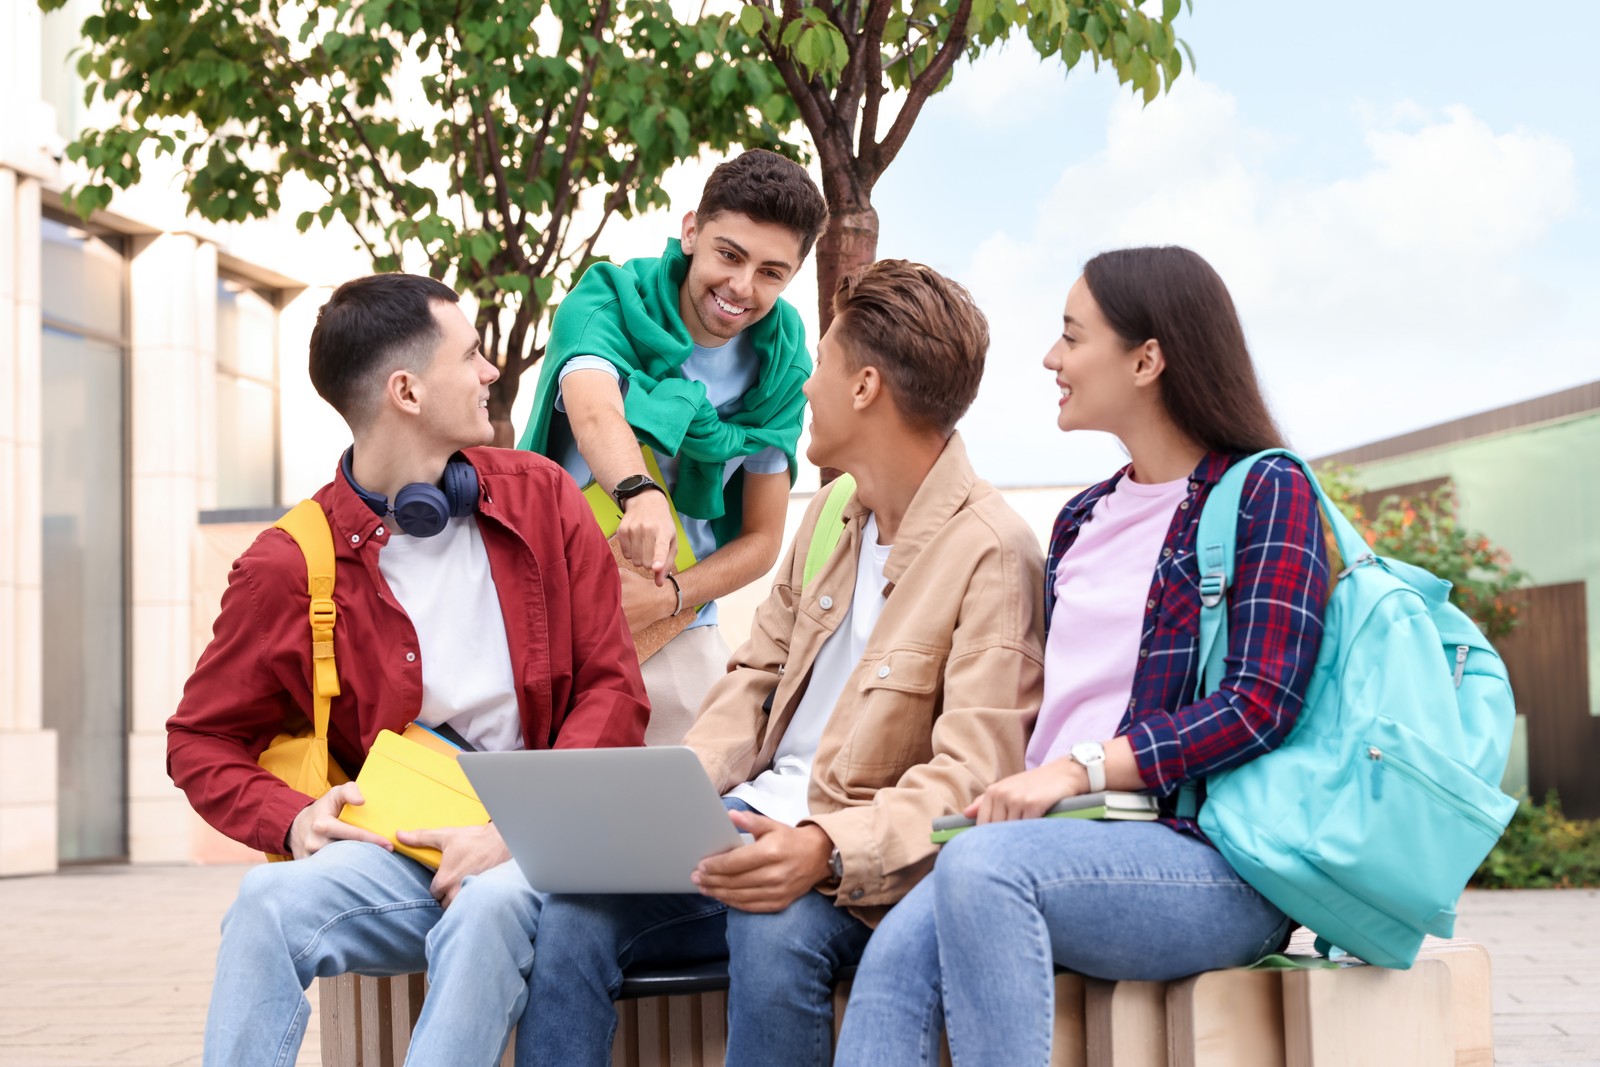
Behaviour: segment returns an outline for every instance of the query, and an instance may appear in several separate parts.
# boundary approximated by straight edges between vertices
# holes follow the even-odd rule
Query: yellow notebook
[[[397,831],[483,825],[491,820],[454,756],[446,751],[447,745],[415,741],[386,730],[379,733],[356,780],[365,801],[364,805],[345,805],[339,819],[390,839],[397,851],[437,870],[442,855],[436,849],[407,846],[396,841]]]

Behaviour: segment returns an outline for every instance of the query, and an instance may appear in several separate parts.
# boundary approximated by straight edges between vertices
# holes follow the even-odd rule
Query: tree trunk
[[[875,260],[879,225],[877,213],[869,202],[862,207],[852,210],[836,210],[830,205],[832,215],[828,228],[817,240],[818,313],[820,332],[825,333],[833,320],[833,299],[839,280],[850,272]],[[820,484],[826,487],[842,473],[831,466],[820,469]]]
[[[840,279],[857,268],[871,263],[876,259],[879,228],[878,215],[870,201],[857,208],[840,208],[830,204],[833,213],[828,229],[817,240],[817,261],[819,329],[825,333],[833,319],[832,307],[834,294]]]
[[[511,409],[519,390],[520,380],[514,369],[503,370],[501,377],[489,387],[489,415],[494,434],[491,444],[495,447],[509,448],[515,446],[517,434],[511,419]]]

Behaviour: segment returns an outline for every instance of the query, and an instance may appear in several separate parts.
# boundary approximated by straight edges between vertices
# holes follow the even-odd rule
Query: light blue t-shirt
[[[760,357],[743,332],[722,345],[712,349],[696,345],[678,369],[684,378],[704,384],[708,399],[720,416],[726,418],[743,411],[743,397],[759,378]],[[788,471],[788,459],[782,450],[771,446],[754,454],[731,459],[724,465],[723,486],[741,469],[758,474],[774,474]],[[697,559],[704,559],[718,548],[709,521],[678,513],[689,544]],[[602,369],[617,379],[625,396],[628,385],[609,361],[596,356],[577,356],[569,360],[559,371],[559,380],[578,370]],[[574,443],[568,446],[558,461],[580,485],[588,485],[594,474]],[[677,457],[655,452],[669,491],[676,489]],[[706,604],[692,626],[714,625],[717,620],[717,605],[713,602]],[[557,393],[555,409],[565,414],[564,399]]]

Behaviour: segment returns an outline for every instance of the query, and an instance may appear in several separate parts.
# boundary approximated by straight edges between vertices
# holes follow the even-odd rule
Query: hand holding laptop
[[[753,843],[701,860],[691,879],[701,892],[739,910],[750,912],[775,912],[783,910],[829,876],[828,861],[834,845],[826,832],[816,825],[792,827],[754,812],[736,811],[729,813],[735,826],[753,836]]]

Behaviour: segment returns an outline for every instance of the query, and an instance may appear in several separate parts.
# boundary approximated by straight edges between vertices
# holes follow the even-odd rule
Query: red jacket
[[[479,526],[500,601],[515,676],[524,743],[528,748],[641,746],[649,711],[635,652],[620,604],[617,567],[587,503],[561,467],[533,453],[484,448],[464,452],[480,476]],[[278,731],[308,719],[312,705],[306,566],[301,551],[285,532],[269,527],[234,564],[210,641],[168,726],[168,773],[201,816],[226,835],[262,851],[282,851],[292,819],[311,799],[259,768],[255,759]],[[388,528],[338,474],[314,496],[327,513],[335,542],[336,659],[342,693],[332,701],[329,734],[331,754],[353,777],[381,729],[400,731],[421,709],[422,667],[415,630],[379,572],[378,559]]]

